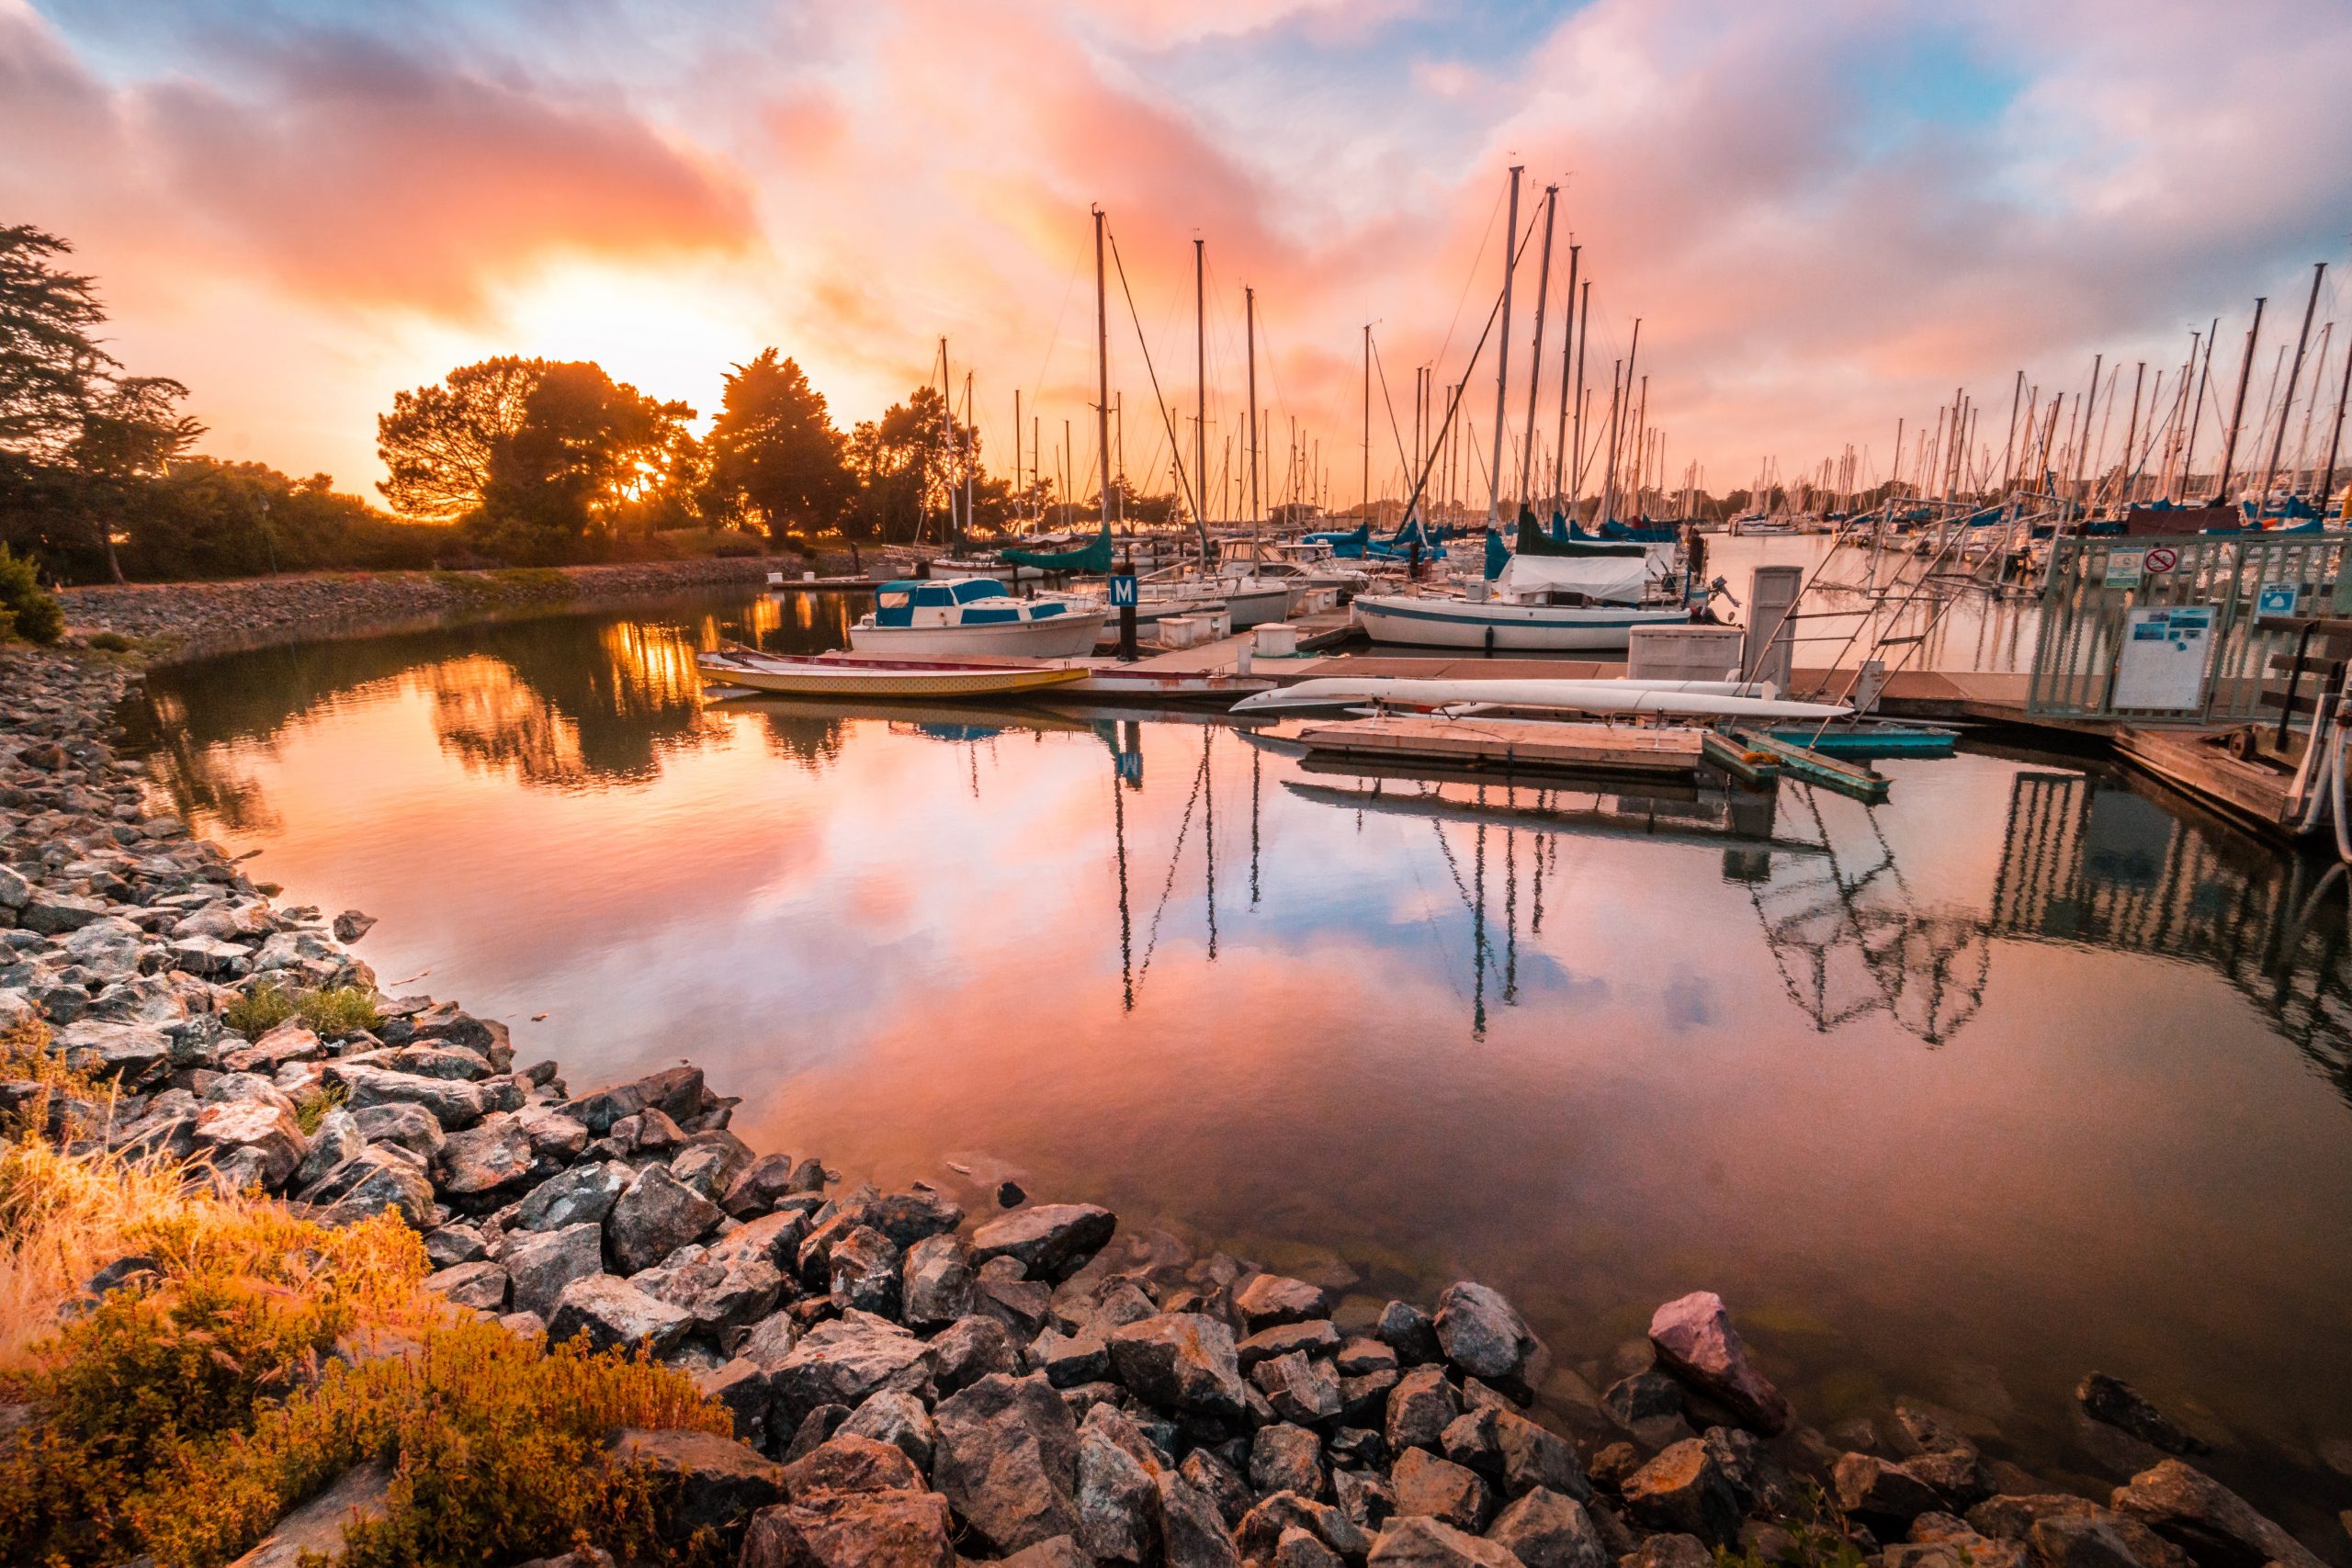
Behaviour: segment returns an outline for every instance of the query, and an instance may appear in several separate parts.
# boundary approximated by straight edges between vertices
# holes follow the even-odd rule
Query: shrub
[[[348,1091],[340,1085],[318,1091],[297,1102],[295,1112],[297,1123],[306,1138],[315,1135],[326,1116],[347,1102]]]
[[[331,1039],[379,1027],[384,1021],[373,997],[362,987],[349,986],[300,992],[294,999],[295,1010],[308,1027],[323,1038]]]
[[[44,1338],[10,1340],[0,1396],[28,1403],[30,1418],[0,1455],[0,1560],[85,1568],[150,1553],[162,1568],[217,1568],[256,1542],[283,1513],[366,1459],[398,1461],[385,1517],[349,1531],[348,1568],[481,1563],[561,1553],[583,1537],[639,1561],[662,1557],[660,1499],[650,1478],[601,1462],[609,1431],[625,1426],[729,1432],[730,1419],[681,1372],[645,1361],[522,1338],[492,1323],[453,1321],[447,1304],[421,1287],[428,1265],[417,1235],[389,1213],[334,1231],[261,1199],[219,1196],[171,1166],[104,1154],[70,1154],[28,1139],[0,1149],[0,1257],[19,1325],[40,1321]],[[141,1256],[153,1271],[58,1326],[58,1307],[101,1261]],[[373,1339],[374,1359],[349,1348]]]
[[[275,982],[266,982],[252,988],[222,1010],[223,1020],[231,1029],[249,1038],[257,1038],[296,1014],[296,998]]]
[[[62,634],[64,623],[62,606],[56,597],[41,589],[32,561],[13,556],[5,545],[0,545],[0,642],[11,635],[37,644],[54,644]]]
[[[661,1559],[657,1498],[646,1476],[603,1463],[606,1438],[615,1427],[645,1427],[730,1432],[726,1413],[701,1397],[684,1374],[641,1360],[583,1351],[576,1341],[549,1350],[492,1324],[472,1323],[435,1329],[413,1356],[328,1367],[319,1382],[263,1416],[247,1438],[186,1450],[179,1464],[140,1502],[140,1537],[164,1568],[214,1568],[254,1545],[286,1508],[315,1493],[353,1465],[382,1455],[398,1461],[384,1517],[346,1530],[344,1568],[392,1568],[514,1561],[563,1553],[582,1533],[624,1559]]]
[[[135,646],[133,640],[121,634],[110,631],[103,631],[92,635],[85,639],[85,646],[92,649],[107,652],[123,653],[132,651]]]
[[[191,1448],[250,1427],[264,1406],[313,1382],[338,1338],[364,1324],[426,1325],[440,1310],[418,1290],[427,1266],[421,1242],[394,1216],[379,1216],[344,1230],[329,1230],[262,1201],[221,1198],[184,1183],[182,1170],[102,1155],[74,1156],[27,1142],[0,1157],[0,1234],[31,1233],[15,1247],[51,1274],[51,1314],[99,1258],[138,1255],[153,1264],[154,1283],[118,1290],[16,1359],[12,1392],[31,1405],[33,1420],[0,1460],[0,1538],[15,1543],[10,1559],[80,1562],[119,1560],[138,1553],[139,1495]]]

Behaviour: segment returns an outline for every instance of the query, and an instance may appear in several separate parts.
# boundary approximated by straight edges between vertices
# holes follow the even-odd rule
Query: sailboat
[[[1575,556],[1513,555],[1483,599],[1416,594],[1359,594],[1354,601],[1355,621],[1374,642],[1521,651],[1591,651],[1625,649],[1635,626],[1689,625],[1696,613],[1688,604],[1659,604],[1647,600],[1649,574],[1644,546],[1599,547]]]

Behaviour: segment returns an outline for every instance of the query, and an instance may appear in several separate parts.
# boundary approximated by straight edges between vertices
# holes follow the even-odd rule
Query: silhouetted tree
[[[398,394],[391,412],[379,418],[379,448],[390,478],[380,487],[397,510],[409,516],[466,522],[470,536],[496,554],[514,560],[554,561],[579,556],[593,531],[609,531],[646,508],[649,496],[673,487],[681,468],[690,475],[698,452],[683,426],[695,413],[685,403],[650,400],[589,362],[558,362],[505,356],[453,370],[441,384]]]
[[[831,421],[826,399],[811,386],[797,363],[771,346],[747,363],[737,365],[726,379],[721,409],[707,440],[710,510],[725,517],[749,514],[772,535],[834,526],[849,501],[855,484],[844,461],[844,440]]]

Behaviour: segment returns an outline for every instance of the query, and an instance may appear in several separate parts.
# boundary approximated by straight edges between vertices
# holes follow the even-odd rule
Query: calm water
[[[2064,1481],[2099,1473],[2070,1416],[2072,1385],[2094,1367],[2125,1376],[2226,1443],[2217,1466],[2329,1551],[2352,1438],[2352,1029],[2343,886],[2104,772],[2006,752],[1893,766],[1894,804],[1874,811],[1792,786],[1770,821],[1704,798],[1654,800],[1314,774],[1227,725],[1063,709],[916,711],[699,698],[690,656],[722,635],[824,647],[847,605],[808,601],[535,621],[240,657],[159,677],[152,692],[160,761],[193,815],[297,900],[381,917],[359,948],[390,989],[431,990],[508,1021],[522,1053],[560,1058],[575,1088],[690,1057],[743,1102],[735,1125],[757,1147],[821,1155],[854,1179],[1020,1180],[1039,1196],[1101,1200],[1125,1219],[1386,1294],[1474,1274],[1507,1290],[1589,1383],[1660,1299],[1717,1288],[1807,1417],[1823,1427],[1911,1393],[1969,1413],[2004,1452]]]

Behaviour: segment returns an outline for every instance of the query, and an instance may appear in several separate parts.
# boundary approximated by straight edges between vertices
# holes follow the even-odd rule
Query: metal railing
[[[2260,717],[2262,683],[2268,654],[2284,644],[2284,635],[2258,629],[2260,616],[2319,613],[2327,605],[2344,563],[2346,534],[2198,535],[2177,537],[2075,537],[2052,540],[2042,597],[2043,612],[2026,707],[2034,717],[2092,719],[2188,716],[2217,724],[2246,722]],[[2210,607],[2214,613],[2200,711],[2124,708],[2114,704],[2115,678],[2132,610]]]

